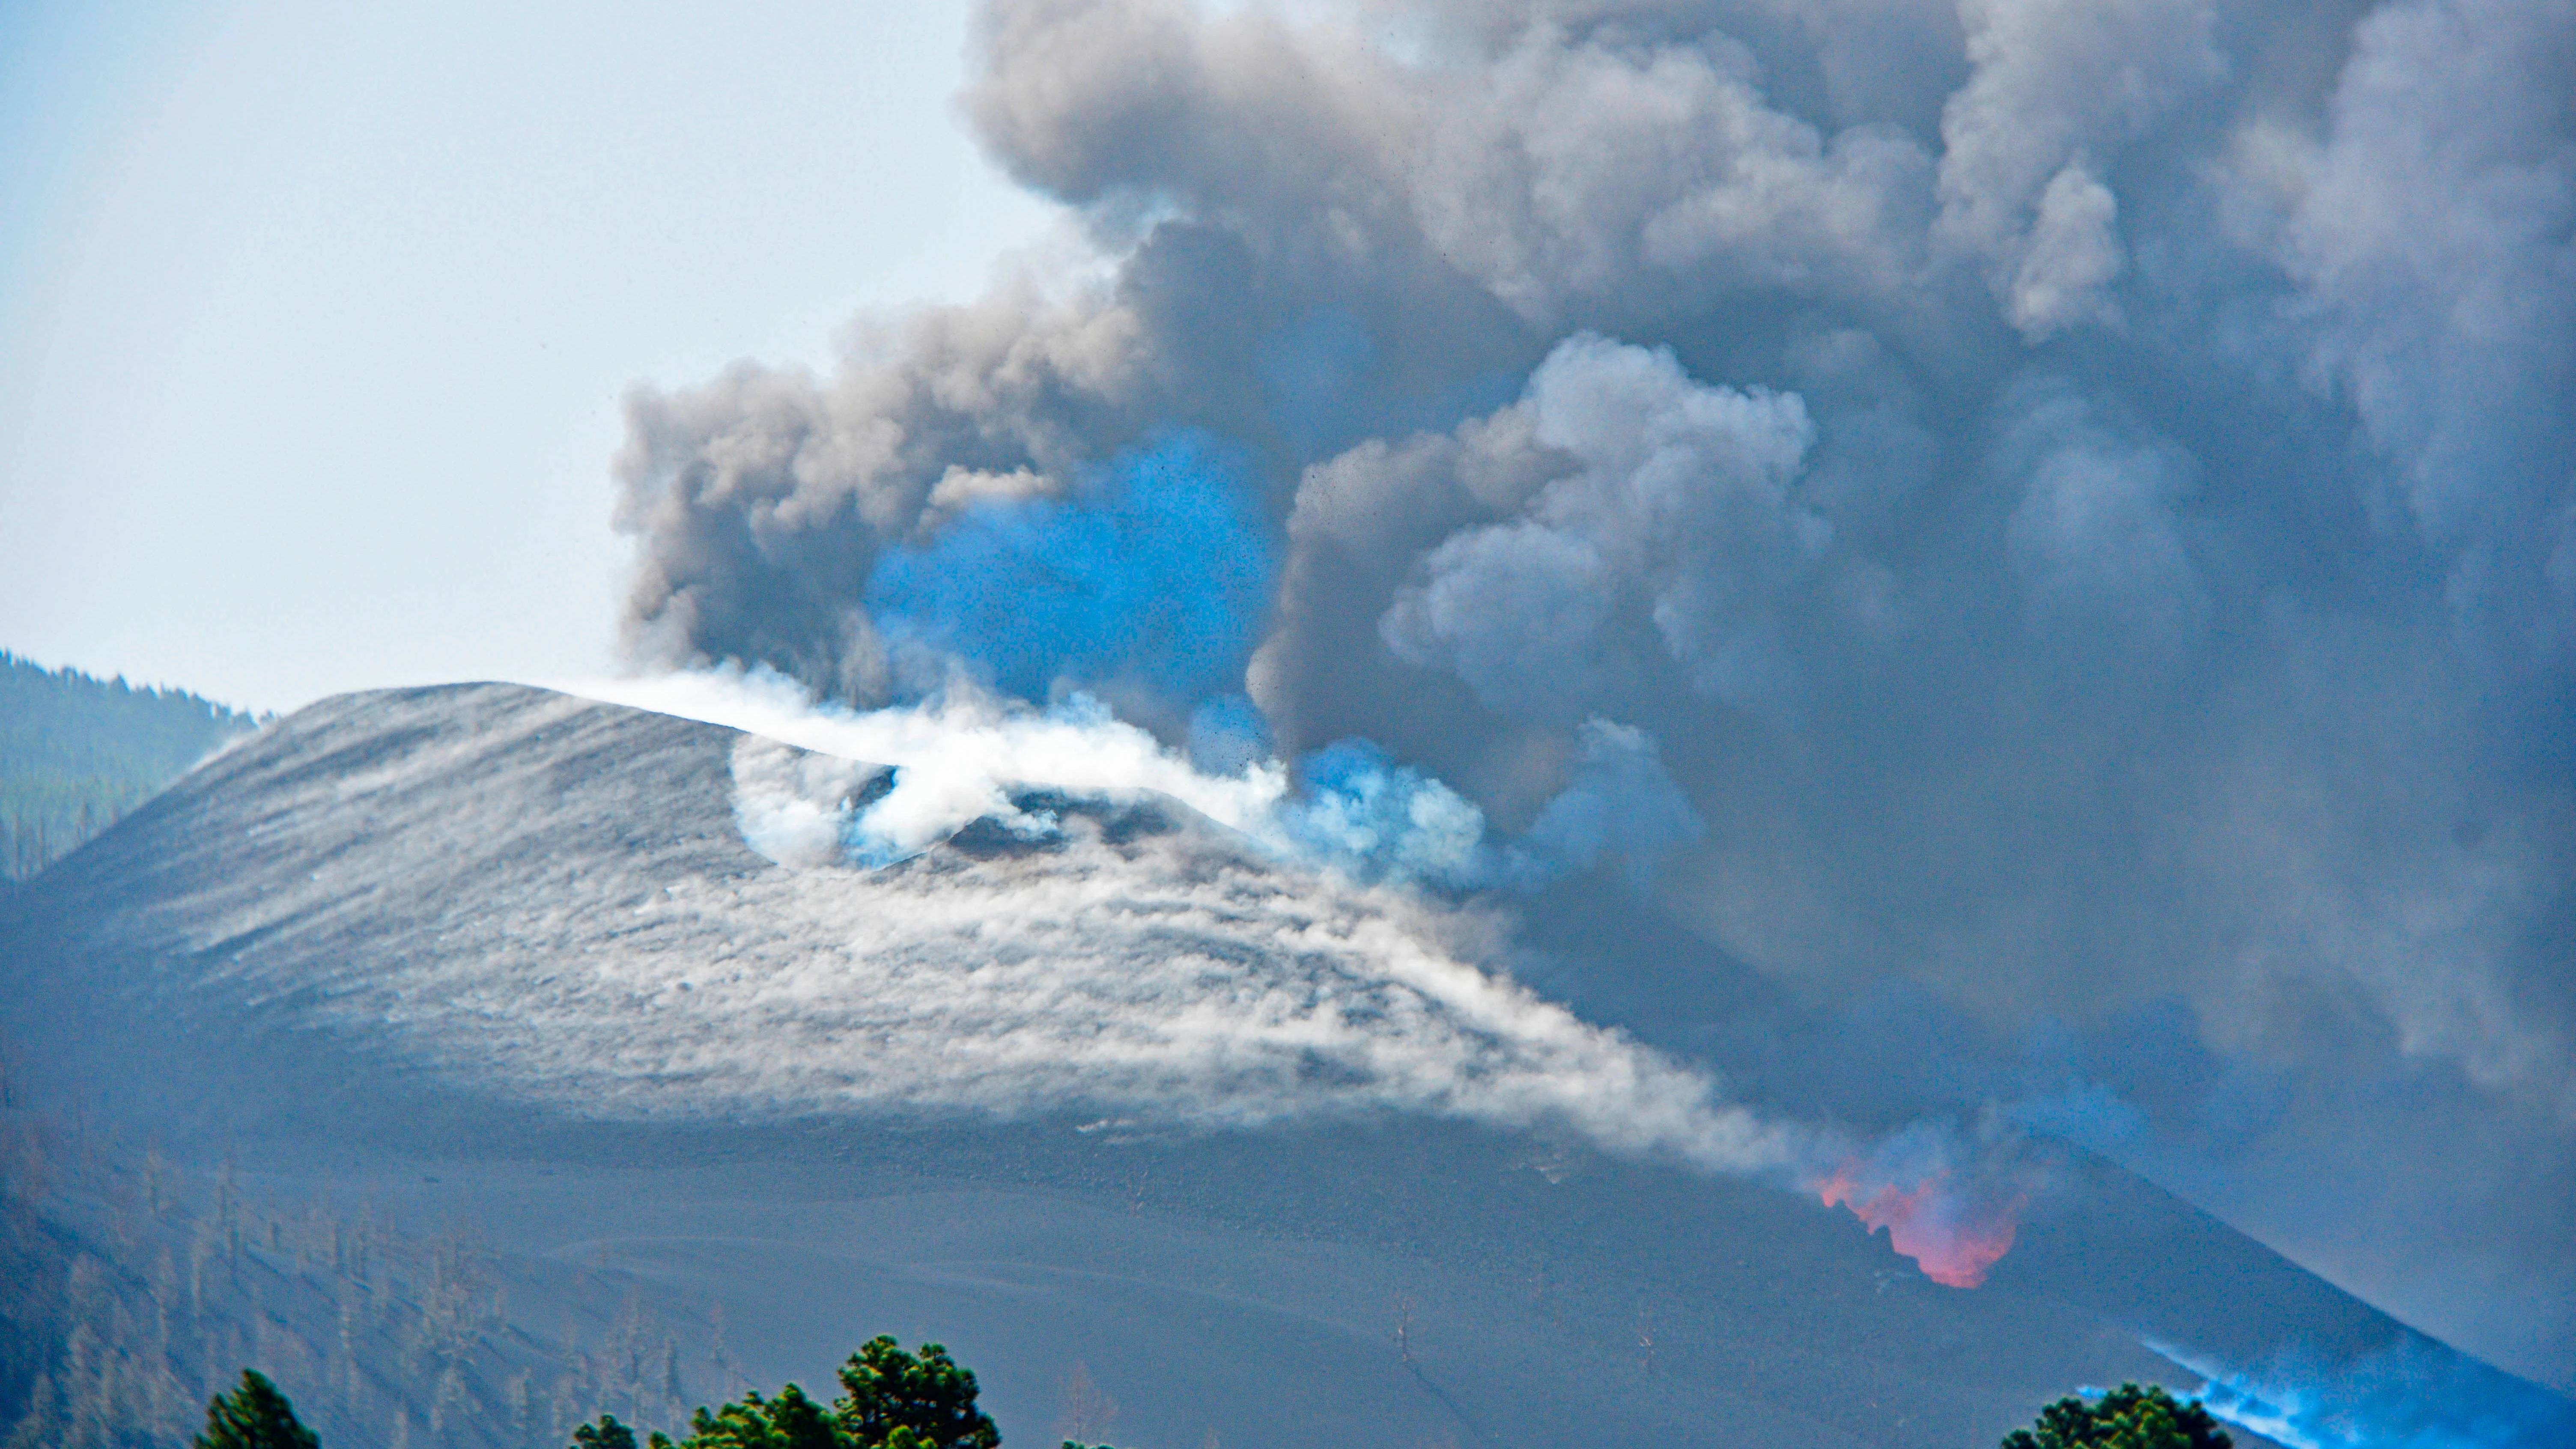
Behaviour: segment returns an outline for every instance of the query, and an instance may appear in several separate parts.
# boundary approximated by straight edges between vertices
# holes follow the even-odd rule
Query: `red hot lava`
[[[1928,1278],[1947,1286],[1970,1289],[1982,1284],[1990,1267],[2012,1247],[2017,1235],[2017,1218],[2025,1200],[2020,1194],[2003,1203],[1943,1191],[1949,1174],[1938,1171],[1905,1191],[1888,1182],[1864,1186],[1850,1162],[1815,1187],[1826,1206],[1844,1205],[1872,1231],[1885,1228],[1897,1252],[1915,1260]]]

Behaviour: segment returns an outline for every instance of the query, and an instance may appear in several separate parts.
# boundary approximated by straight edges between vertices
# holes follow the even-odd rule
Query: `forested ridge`
[[[640,1422],[680,1423],[692,1405],[745,1380],[723,1344],[720,1307],[683,1300],[698,1317],[661,1317],[630,1278],[573,1265],[511,1268],[461,1223],[435,1234],[409,1228],[375,1202],[318,1196],[298,1202],[260,1196],[231,1165],[182,1164],[73,1114],[29,1107],[7,1060],[0,1058],[0,1449],[181,1449],[208,1402],[250,1364],[271,1377],[328,1445],[405,1449],[562,1449],[579,1422],[607,1411]],[[513,1291],[544,1295],[561,1311],[561,1331],[522,1328],[505,1316]]]
[[[256,717],[184,691],[131,684],[123,678],[102,679],[69,667],[51,669],[0,649],[0,878],[23,881],[143,803],[222,743],[257,726]]]

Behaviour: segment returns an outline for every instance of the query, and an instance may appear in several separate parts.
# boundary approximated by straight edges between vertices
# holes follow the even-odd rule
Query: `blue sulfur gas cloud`
[[[1653,740],[1641,731],[1595,718],[1580,729],[1577,759],[1565,788],[1546,803],[1527,832],[1512,841],[1489,839],[1483,812],[1440,781],[1395,760],[1379,745],[1360,739],[1343,740],[1305,757],[1302,770],[1308,793],[1284,811],[1286,830],[1311,856],[1363,879],[1397,878],[1462,888],[1536,887],[1609,860],[1623,865],[1632,884],[1642,888],[1654,865],[1673,849],[1700,838],[1705,824],[1664,768]]]
[[[1231,775],[1270,761],[1272,737],[1259,711],[1233,688],[1259,635],[1273,577],[1271,547],[1252,504],[1249,460],[1208,433],[1186,429],[1118,457],[1065,494],[990,498],[972,504],[923,541],[894,547],[878,558],[864,598],[878,634],[927,694],[961,668],[976,684],[1037,704],[1060,698],[1068,721],[1096,724],[1100,706],[1077,690],[1126,687],[1192,706],[1186,751],[1196,768]],[[1598,718],[1582,726],[1568,780],[1518,841],[1489,840],[1484,812],[1446,785],[1362,737],[1335,741],[1298,762],[1302,793],[1279,806],[1279,831],[1305,858],[1361,880],[1396,880],[1456,889],[1530,888],[1615,859],[1640,889],[1656,861],[1704,832],[1701,819],[1664,769],[1651,736]],[[874,834],[863,815],[851,824],[850,855],[861,864],[888,864],[918,847]],[[1345,322],[1306,341],[1336,366],[1368,354]],[[1333,391],[1312,377],[1281,381],[1282,403]]]
[[[2566,1443],[2576,1434],[2576,1406],[2414,1336],[2401,1336],[2368,1353],[2333,1359],[2297,1347],[2275,1353],[2257,1367],[2238,1366],[2217,1356],[2150,1340],[2147,1346],[2204,1381],[2197,1394],[2222,1421],[2294,1449],[2513,1449],[2517,1446]]]
[[[1181,431],[1092,469],[1069,494],[978,501],[926,541],[892,548],[878,560],[864,596],[869,615],[892,648],[927,650],[964,661],[993,688],[1042,701],[1056,685],[1139,684],[1167,697],[1191,701],[1235,687],[1260,627],[1273,571],[1270,547],[1249,500],[1248,466],[1240,453],[1203,431]]]

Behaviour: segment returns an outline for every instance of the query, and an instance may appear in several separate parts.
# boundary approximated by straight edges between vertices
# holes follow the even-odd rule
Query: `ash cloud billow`
[[[1569,962],[1571,994],[1789,1105],[1882,1125],[1996,1104],[2123,1159],[2402,1317],[2565,1390],[2576,1375],[2576,784],[2576,7],[2565,0],[2396,0],[2367,4],[1592,0],[1197,7],[1178,0],[987,0],[962,106],[991,157],[1077,216],[1094,255],[1057,275],[1029,262],[984,298],[861,331],[829,373],[743,364],[699,387],[630,398],[620,517],[641,551],[624,627],[639,664],[768,669],[887,727],[973,693],[1047,714],[1092,699],[1199,780],[1232,780],[1313,852],[1363,834],[1449,854],[1351,851],[1348,878],[1484,891],[1557,940],[1640,892],[1705,950]],[[1697,1020],[1709,979],[1741,969],[1790,1003],[1759,1023]],[[1895,1223],[1904,1204],[1857,1181],[1842,1200]],[[807,849],[822,825],[789,812],[763,825]],[[1863,1101],[1844,1066],[1863,1057],[1891,1084]]]

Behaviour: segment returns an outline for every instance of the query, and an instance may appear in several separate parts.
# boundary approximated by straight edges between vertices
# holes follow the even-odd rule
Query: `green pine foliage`
[[[892,1337],[882,1335],[862,1347],[838,1371],[847,1396],[840,1401],[841,1415],[859,1449],[874,1449],[879,1444],[898,1449],[893,1434],[908,1429],[917,1436],[920,1449],[996,1449],[1000,1439],[992,1420],[976,1407],[977,1383],[973,1373],[953,1361],[941,1344],[924,1344],[918,1358],[902,1352]]]
[[[978,1386],[973,1372],[956,1363],[939,1343],[923,1344],[917,1355],[903,1351],[893,1337],[879,1336],[861,1347],[837,1372],[845,1393],[826,1407],[791,1382],[773,1399],[754,1392],[717,1410],[697,1409],[687,1435],[676,1443],[659,1433],[649,1435],[650,1449],[997,1449],[1001,1439],[992,1420],[977,1407]],[[610,1416],[576,1430],[574,1449],[638,1449],[634,1431]]]
[[[0,649],[0,879],[22,880],[31,877],[144,802],[217,747],[258,724],[256,718],[183,691],[133,686],[121,677],[106,681],[69,668],[51,670]]]
[[[682,1442],[690,1449],[845,1449],[856,1441],[833,1411],[814,1401],[792,1382],[774,1399],[765,1400],[756,1391],[712,1414],[702,1408],[693,1418],[691,1435]]]
[[[633,1432],[613,1415],[604,1415],[597,1423],[578,1427],[574,1434],[575,1449],[637,1449],[637,1441]],[[657,1433],[651,1437],[657,1446],[669,1444],[665,1437]]]
[[[2033,1428],[2013,1431],[2002,1440],[2002,1449],[2231,1449],[2232,1441],[2199,1401],[2176,1401],[2163,1388],[2126,1383],[2090,1402],[2070,1396],[2045,1407]]]
[[[318,1449],[318,1437],[298,1420],[288,1400],[263,1374],[245,1369],[240,1384],[230,1393],[215,1396],[209,1404],[207,1428],[194,1439],[194,1449]]]

